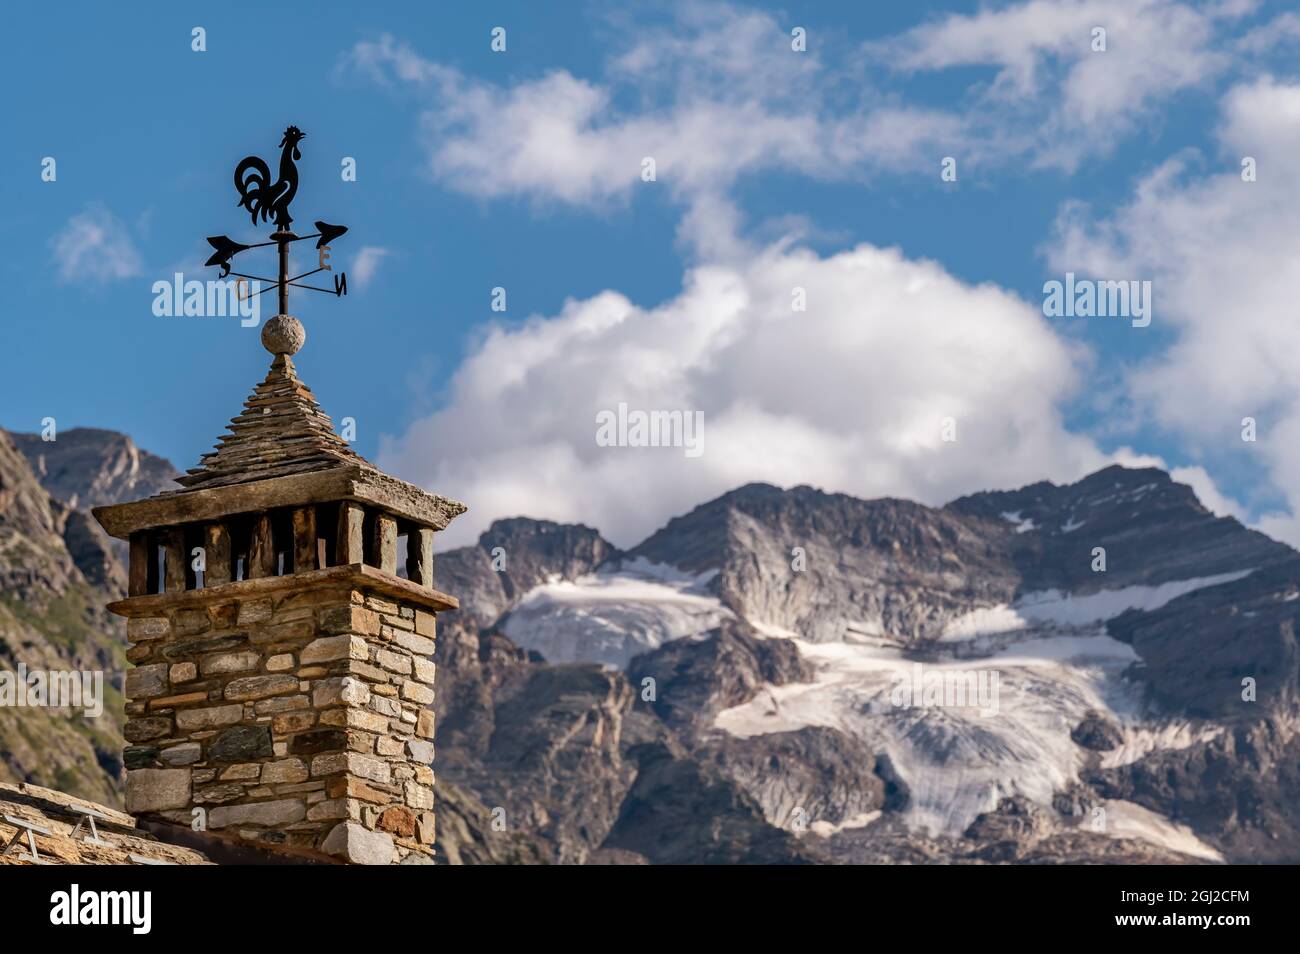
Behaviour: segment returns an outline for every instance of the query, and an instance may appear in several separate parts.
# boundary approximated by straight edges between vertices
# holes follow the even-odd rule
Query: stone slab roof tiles
[[[271,478],[324,470],[346,464],[372,466],[335,433],[333,421],[321,408],[308,386],[298,378],[291,356],[278,354],[264,381],[256,387],[245,403],[244,411],[230,422],[228,434],[222,436],[213,452],[204,455],[199,465],[176,479],[185,489],[173,493],[226,486]]]
[[[185,865],[210,864],[205,855],[196,850],[162,842],[138,827],[135,819],[121,811],[28,783],[16,784],[0,782],[0,848],[8,843],[20,827],[3,820],[7,817],[25,822],[49,833],[34,835],[39,856],[47,864],[113,865],[137,863],[130,856],[156,863]],[[0,865],[29,865],[27,837],[23,829],[23,838],[0,859]],[[96,826],[100,844],[84,839],[89,833],[87,824],[73,837],[85,809],[96,812]]]

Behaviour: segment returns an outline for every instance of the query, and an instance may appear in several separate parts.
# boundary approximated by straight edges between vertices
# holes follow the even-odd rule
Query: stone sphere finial
[[[306,335],[305,328],[299,320],[289,315],[280,314],[273,317],[264,325],[261,334],[261,340],[265,348],[274,355],[292,355],[298,352],[305,342]]]

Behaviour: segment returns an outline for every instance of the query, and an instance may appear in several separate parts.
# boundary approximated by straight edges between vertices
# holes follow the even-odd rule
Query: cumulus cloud
[[[659,187],[683,208],[678,232],[693,252],[679,295],[650,308],[613,291],[566,303],[557,314],[484,328],[447,387],[445,405],[380,443],[382,466],[473,505],[441,542],[467,543],[494,518],[519,514],[593,524],[622,546],[633,543],[674,515],[747,481],[813,485],[863,496],[896,495],[937,503],[977,489],[1076,479],[1108,462],[1163,466],[1163,460],[1122,448],[1109,454],[1064,424],[1061,409],[1076,396],[1090,353],[1056,334],[1037,309],[995,285],[965,283],[937,264],[868,244],[821,256],[788,238],[757,244],[743,236],[733,187],[743,176],[776,171],[829,179],[937,168],[935,157],[954,142],[982,140],[1005,156],[1024,149],[1050,165],[1054,138],[1085,133],[1103,145],[1160,99],[1221,68],[1209,32],[1228,7],[1197,11],[1166,0],[1053,4],[1031,2],[929,24],[899,38],[897,67],[906,72],[988,63],[999,71],[962,117],[901,102],[827,68],[814,53],[790,54],[788,30],[766,14],[715,5],[679,8],[663,31],[637,29],[596,80],[560,70],[498,86],[426,59],[391,36],[356,46],[345,65],[381,83],[415,88],[423,97],[419,120],[431,174],[453,188],[484,198],[521,195],[548,202],[594,206],[625,200],[641,183],[642,158],[654,157]],[[693,458],[677,447],[608,447],[597,444],[597,417],[622,405],[632,410],[703,413],[703,454]],[[1219,512],[1239,511],[1197,464],[1177,471]],[[1103,14],[1110,32],[1109,73],[1088,59],[1089,30]],[[1061,241],[1100,257],[1106,226],[1095,222],[1083,238]],[[796,288],[806,291],[807,311],[791,307]],[[950,419],[957,439],[943,440]]]
[[[92,204],[70,218],[67,224],[52,240],[53,262],[62,281],[102,282],[135,277],[143,272],[143,262],[126,227],[104,205]]]
[[[762,250],[742,266],[702,266],[689,271],[681,295],[652,309],[640,308],[615,291],[567,303],[559,315],[491,329],[451,379],[448,405],[381,445],[382,466],[475,505],[453,528],[448,544],[472,539],[492,518],[516,514],[592,523],[626,546],[702,500],[756,479],[787,486],[802,483],[862,495],[896,494],[938,503],[970,490],[1050,478],[1072,480],[1107,461],[1091,442],[1066,431],[1056,407],[1077,384],[1072,355],[1035,309],[997,287],[965,284],[933,262],[908,260],[896,250],[864,245],[827,257],[779,243]],[[692,459],[679,447],[601,447],[596,442],[597,415],[624,402],[630,409],[704,412],[703,455]],[[792,310],[794,288],[807,290],[807,312]],[[944,441],[944,418],[955,421],[956,441]]]
[[[1300,508],[1300,382],[1295,373],[1293,356],[1300,352],[1300,325],[1293,306],[1300,279],[1300,208],[1295,201],[1293,166],[1300,144],[1300,87],[1266,78],[1234,87],[1224,98],[1217,156],[1178,154],[1139,182],[1129,202],[1105,215],[1078,203],[1063,210],[1050,256],[1054,267],[1109,278],[1141,278],[1153,280],[1154,316],[1150,331],[1170,333],[1171,345],[1133,367],[1125,385],[1135,413],[1179,437],[1195,458],[1224,468],[1254,466],[1268,477],[1246,504],[1256,511],[1272,496],[1287,500],[1290,512],[1266,514],[1259,526],[1300,544],[1300,527],[1292,516]],[[1257,182],[1243,181],[1241,161],[1248,156],[1257,164]],[[1242,441],[1244,417],[1257,421],[1258,442]]]

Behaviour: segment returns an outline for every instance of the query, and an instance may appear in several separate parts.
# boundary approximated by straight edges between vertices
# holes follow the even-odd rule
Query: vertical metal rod
[[[279,308],[278,314],[288,315],[288,306],[287,302],[288,294],[288,243],[291,233],[284,229],[280,229],[274,234],[278,243],[279,257],[279,277],[278,286]]]

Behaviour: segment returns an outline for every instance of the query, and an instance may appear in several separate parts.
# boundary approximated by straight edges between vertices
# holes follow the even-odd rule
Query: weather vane
[[[233,275],[237,278],[265,282],[278,288],[278,316],[288,316],[288,290],[290,286],[343,296],[347,291],[346,274],[342,272],[335,276],[333,289],[301,284],[301,280],[322,271],[333,271],[327,260],[331,242],[347,232],[347,227],[315,221],[316,233],[298,236],[289,229],[293,221],[288,209],[298,189],[298,172],[296,161],[302,159],[298,144],[306,137],[302,131],[291,125],[285,131],[280,144],[281,152],[278,178],[273,179],[267,163],[257,156],[246,156],[235,169],[234,180],[241,199],[237,204],[249,212],[253,225],[273,219],[276,227],[269,241],[251,244],[238,243],[224,235],[208,237],[207,241],[216,250],[204,265],[221,267],[221,279]],[[277,280],[231,270],[231,259],[245,250],[278,245],[279,272]],[[317,237],[316,247],[319,251],[319,267],[295,276],[289,276],[288,250],[291,243]],[[256,293],[270,291],[269,286]]]

